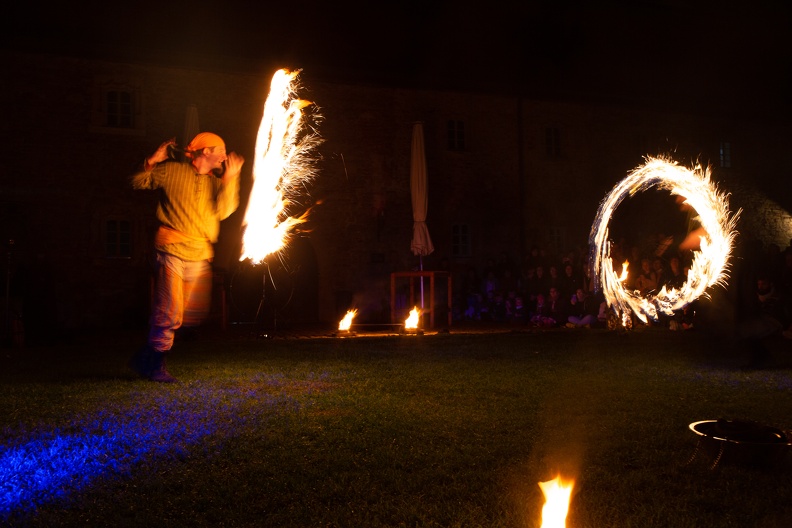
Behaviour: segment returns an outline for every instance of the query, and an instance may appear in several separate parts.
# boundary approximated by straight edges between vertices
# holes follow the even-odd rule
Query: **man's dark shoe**
[[[178,380],[167,371],[165,363],[165,353],[157,351],[153,351],[151,355],[151,369],[149,375],[149,380],[162,383],[172,383]]]
[[[151,371],[151,349],[148,345],[144,345],[131,357],[127,365],[142,378],[149,378]]]

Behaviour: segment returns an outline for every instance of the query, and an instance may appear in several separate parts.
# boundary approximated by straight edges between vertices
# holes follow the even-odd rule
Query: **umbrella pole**
[[[424,307],[424,279],[423,275],[420,276],[421,296],[421,308],[423,311]],[[422,255],[420,255],[419,258],[419,269],[422,273],[423,269]]]

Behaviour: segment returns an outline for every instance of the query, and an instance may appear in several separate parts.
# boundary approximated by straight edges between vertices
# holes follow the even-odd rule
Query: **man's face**
[[[204,156],[211,166],[211,170],[222,170],[223,166],[223,162],[227,159],[227,155],[225,147],[218,146],[214,147],[211,147],[204,150]]]

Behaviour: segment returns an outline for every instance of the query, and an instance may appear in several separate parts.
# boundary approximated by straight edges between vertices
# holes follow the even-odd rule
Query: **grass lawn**
[[[704,453],[688,464],[699,439],[688,427],[691,422],[710,419],[747,419],[792,430],[792,367],[784,359],[772,369],[745,372],[737,368],[744,360],[726,340],[701,332],[683,333],[651,328],[628,333],[588,330],[432,334],[259,339],[251,335],[213,335],[176,345],[169,369],[181,382],[166,386],[132,378],[125,363],[138,344],[134,339],[78,339],[67,345],[28,348],[5,357],[0,380],[0,524],[13,526],[522,527],[539,527],[543,498],[538,483],[559,475],[576,480],[567,527],[792,527],[792,482],[789,456],[766,468],[723,462],[712,471],[714,456]]]

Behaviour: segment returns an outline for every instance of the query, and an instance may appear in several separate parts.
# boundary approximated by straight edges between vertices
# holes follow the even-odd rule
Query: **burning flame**
[[[545,503],[542,509],[542,521],[541,528],[565,528],[569,507],[574,481],[562,481],[559,476],[554,479],[546,482],[540,482],[539,485],[545,497]]]
[[[644,165],[635,169],[611,191],[601,203],[590,234],[590,244],[592,248],[592,276],[598,281],[607,302],[625,322],[633,311],[642,322],[647,322],[647,316],[656,319],[659,311],[669,315],[698,298],[712,285],[723,283],[727,277],[728,261],[736,234],[735,227],[740,211],[733,215],[729,212],[727,198],[710,182],[710,170],[697,165],[691,171],[668,159],[647,157]],[[685,282],[679,290],[663,288],[653,296],[644,299],[638,292],[627,291],[622,283],[626,277],[626,262],[620,277],[616,274],[610,255],[610,246],[608,224],[617,206],[627,197],[655,186],[680,197],[697,212],[702,227],[707,233],[701,237],[700,251],[696,252]]]
[[[291,216],[288,212],[288,206],[295,202],[295,197],[314,176],[312,161],[307,154],[320,142],[314,128],[307,132],[302,109],[314,103],[295,98],[295,81],[299,71],[280,69],[273,76],[257,138],[253,168],[253,184],[243,224],[245,226],[240,261],[250,257],[254,264],[262,262],[267,256],[281,250],[287,243],[295,228],[306,220],[307,211],[300,216]]]
[[[417,329],[419,321],[420,311],[416,305],[410,312],[408,317],[405,321],[405,329]]]
[[[343,331],[348,331],[351,327],[352,321],[354,317],[357,313],[357,310],[349,310],[344,317],[339,323],[338,330]]]

